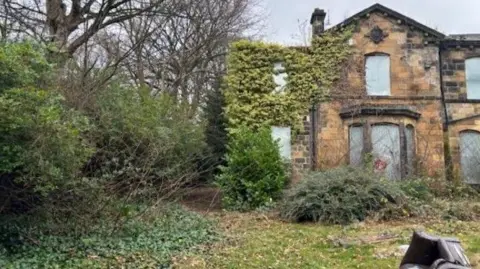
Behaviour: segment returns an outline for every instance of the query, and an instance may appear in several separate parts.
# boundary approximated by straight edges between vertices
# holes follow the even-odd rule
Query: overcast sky
[[[299,25],[309,19],[314,8],[318,7],[327,10],[329,20],[332,26],[346,18],[376,3],[382,4],[400,13],[410,17],[421,23],[447,34],[472,33],[480,33],[480,0],[379,0],[375,1],[369,0],[262,0],[264,8],[268,14],[266,23],[265,36],[265,40],[287,44],[295,44],[302,43]]]

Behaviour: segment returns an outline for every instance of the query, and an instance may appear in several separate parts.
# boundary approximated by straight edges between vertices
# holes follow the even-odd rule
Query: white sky
[[[260,0],[267,13],[267,17],[265,33],[265,40],[273,42],[277,42],[285,44],[298,44],[303,43],[302,39],[301,28],[305,33],[305,28],[299,26],[307,20],[307,26],[313,9],[318,7],[326,10],[331,26],[375,3],[379,3],[392,9],[430,27],[438,30],[446,34],[475,33],[480,33],[480,0],[379,0],[375,1],[369,0]]]

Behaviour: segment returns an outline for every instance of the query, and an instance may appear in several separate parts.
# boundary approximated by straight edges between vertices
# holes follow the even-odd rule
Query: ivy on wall
[[[314,103],[328,98],[328,93],[340,75],[342,64],[349,56],[350,48],[348,41],[351,35],[351,30],[337,32],[329,32],[313,39],[311,47],[285,47],[274,44],[267,44],[262,42],[241,40],[232,44],[228,60],[228,72],[225,79],[226,85],[225,93],[226,107],[225,111],[228,119],[230,132],[234,132],[238,126],[243,125],[256,129],[262,126],[291,126],[293,131],[297,132],[303,130],[303,119],[308,113],[309,109]],[[286,88],[281,93],[275,92],[276,85],[273,78],[274,70],[273,65],[279,62],[283,63],[288,75]]]

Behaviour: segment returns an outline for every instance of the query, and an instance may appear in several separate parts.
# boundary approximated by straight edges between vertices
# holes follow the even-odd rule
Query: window
[[[291,159],[291,131],[290,127],[274,127],[276,126],[272,127],[272,138],[276,141],[278,141],[279,146],[280,150],[280,154],[282,158],[289,160]]]
[[[374,168],[377,172],[384,172],[389,179],[401,179],[400,160],[400,136],[399,127],[395,125],[373,125],[371,134],[372,152]]]
[[[473,58],[465,60],[466,76],[467,98],[470,99],[480,99],[480,58]]]
[[[473,131],[465,131],[460,134],[460,146],[461,168],[463,177],[465,182],[471,184],[480,184],[480,133]]]
[[[351,126],[349,130],[349,149],[350,165],[361,165],[364,153],[370,153],[373,158],[374,171],[384,173],[387,178],[395,180],[404,178],[408,175],[414,174],[414,157],[415,153],[414,134],[413,126],[409,125],[405,129],[402,125],[398,125],[386,123],[387,124],[381,124],[357,126]],[[368,133],[368,137],[363,136]]]
[[[406,147],[406,152],[407,158],[406,169],[407,176],[411,176],[414,174],[415,168],[415,162],[414,158],[415,154],[415,140],[414,142],[415,137],[414,133],[414,129],[412,125],[408,125],[405,131]]]
[[[350,150],[349,152],[350,164],[354,166],[357,166],[362,164],[362,158],[364,146],[363,147],[364,138],[363,133],[364,129],[363,126],[351,126],[349,132],[349,146]]]
[[[386,96],[390,95],[390,57],[387,55],[371,55],[366,57],[365,71],[366,73],[366,82],[367,94],[369,95]]]
[[[279,93],[283,93],[287,84],[287,79],[288,75],[285,68],[283,63],[281,62],[276,62],[278,63],[274,63],[273,70],[273,79],[276,86],[275,91],[275,92]]]

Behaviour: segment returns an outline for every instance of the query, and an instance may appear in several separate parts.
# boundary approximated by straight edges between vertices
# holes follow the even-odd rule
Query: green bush
[[[75,182],[80,169],[93,151],[82,138],[81,134],[89,129],[88,119],[65,107],[60,96],[51,92],[31,89],[11,89],[4,91],[0,98],[0,157],[0,174],[3,186],[11,187],[12,194],[19,190],[30,190],[45,195],[54,190]]]
[[[222,191],[223,202],[226,208],[236,210],[246,210],[255,209],[267,205],[279,197],[287,181],[287,177],[284,168],[284,164],[279,153],[279,148],[277,144],[272,138],[269,128],[262,128],[257,131],[253,131],[245,127],[240,127],[235,133],[231,134],[227,147],[226,166],[220,167],[221,173],[216,177],[216,182]]]
[[[43,49],[40,47],[30,43],[18,43],[6,44],[2,43],[0,46],[0,95],[5,89],[27,87],[27,86],[44,87],[47,83],[49,76],[49,72],[51,72],[51,67],[46,60],[42,53]]]
[[[362,221],[375,213],[383,212],[380,219],[391,219],[409,214],[404,208],[408,201],[397,183],[385,180],[373,173],[361,169],[349,167],[345,167],[323,172],[312,173],[308,175],[300,182],[287,191],[284,199],[281,205],[281,217],[286,220],[299,222],[306,221],[320,222],[330,224],[347,224],[356,221]]]
[[[187,251],[200,244],[215,240],[218,236],[215,232],[211,223],[199,215],[182,210],[179,206],[165,209],[148,210],[143,218],[131,218],[116,229],[111,229],[117,224],[115,218],[104,218],[100,221],[95,221],[89,232],[79,233],[72,229],[67,233],[58,233],[54,228],[36,224],[39,220],[35,217],[24,216],[19,218],[0,220],[0,268],[148,268],[170,268],[172,256],[183,251]],[[143,206],[129,205],[130,211],[134,215],[144,210]],[[119,213],[108,208],[104,209],[114,215]],[[118,206],[118,210],[123,211],[127,205]],[[77,222],[73,218],[70,222]],[[45,223],[41,219],[40,223]]]
[[[112,85],[108,90],[97,97],[97,105],[94,116],[96,125],[92,140],[97,142],[97,153],[88,166],[89,175],[105,180],[128,191],[133,191],[140,197],[147,198],[146,193],[155,195],[162,191],[169,191],[173,188],[177,188],[190,181],[198,175],[194,164],[204,151],[203,126],[187,115],[187,109],[173,100],[170,96],[163,94],[154,98],[148,95],[142,96],[140,89],[122,87],[117,85]]]

